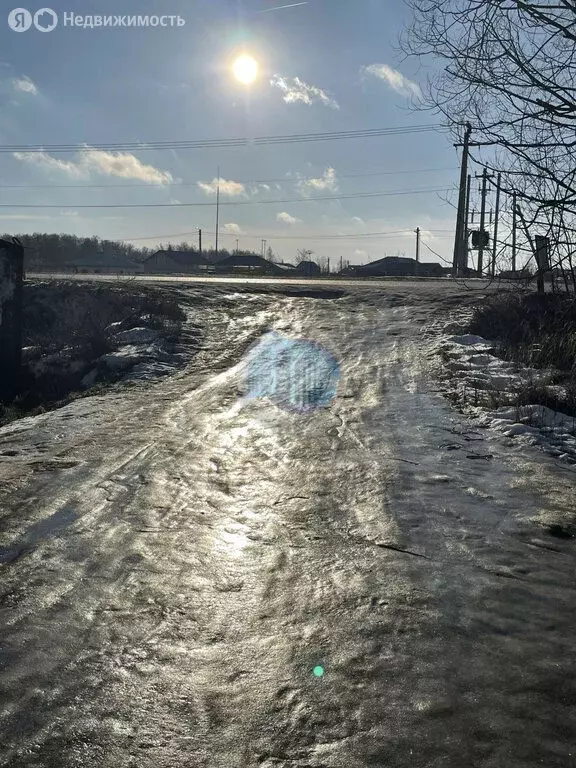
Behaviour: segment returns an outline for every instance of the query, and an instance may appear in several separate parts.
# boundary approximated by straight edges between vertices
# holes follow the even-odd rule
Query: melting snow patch
[[[465,335],[449,337],[447,340],[448,342],[465,346],[479,345],[490,346],[489,342],[488,342],[483,338],[479,336],[470,334],[465,334]]]
[[[444,369],[452,374],[447,386],[464,406],[468,413],[479,419],[481,426],[493,429],[508,437],[533,445],[537,443],[550,453],[576,465],[576,417],[572,417],[538,404],[512,405],[490,408],[491,403],[513,403],[521,392],[531,385],[545,387],[562,400],[562,387],[548,386],[551,372],[520,366],[512,362],[502,360],[493,354],[495,343],[473,334],[447,336],[448,327],[443,328],[443,334],[433,346],[434,352],[442,354]]]
[[[141,361],[144,353],[142,347],[131,345],[125,345],[116,351],[103,355],[99,360],[112,370],[117,371],[124,370],[132,366]]]

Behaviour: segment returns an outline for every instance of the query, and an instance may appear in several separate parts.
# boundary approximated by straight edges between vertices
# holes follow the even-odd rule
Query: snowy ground
[[[438,334],[431,346],[434,355],[443,361],[440,377],[444,379],[447,394],[464,409],[478,427],[486,427],[496,430],[505,436],[540,448],[561,461],[576,465],[576,417],[566,415],[539,404],[513,405],[518,392],[530,385],[546,385],[552,371],[534,369],[501,359],[494,354],[496,341],[460,332],[471,315],[465,311],[458,317],[453,313],[449,321],[437,323],[436,330]],[[561,386],[548,386],[557,395],[562,396]]]

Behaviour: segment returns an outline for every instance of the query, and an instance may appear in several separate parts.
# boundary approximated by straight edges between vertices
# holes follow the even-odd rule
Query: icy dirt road
[[[490,768],[562,767],[576,766],[575,544],[550,536],[536,520],[574,514],[574,473],[529,449],[506,445],[500,436],[476,430],[440,396],[428,369],[426,330],[438,308],[438,287],[425,291],[361,289],[330,299],[217,292],[202,308],[207,330],[203,347],[184,372],[151,386],[81,400],[57,411],[0,429],[0,765],[9,768]],[[241,395],[247,348],[270,328],[288,337],[322,343],[339,360],[341,379],[331,406],[308,414],[285,411],[264,399],[244,400]]]

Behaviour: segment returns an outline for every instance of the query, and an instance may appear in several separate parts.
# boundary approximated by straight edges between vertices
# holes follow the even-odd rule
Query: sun
[[[258,63],[251,55],[244,54],[235,59],[232,69],[235,79],[244,84],[248,85],[254,82],[258,73]]]

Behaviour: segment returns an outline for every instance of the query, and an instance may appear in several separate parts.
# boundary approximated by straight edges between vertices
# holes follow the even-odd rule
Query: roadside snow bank
[[[434,357],[441,361],[446,396],[458,404],[467,414],[478,421],[478,426],[495,430],[509,438],[539,446],[548,453],[572,464],[576,464],[576,418],[539,404],[519,404],[519,394],[532,387],[544,388],[562,400],[562,388],[548,384],[552,371],[535,369],[500,359],[494,353],[497,343],[472,334],[449,335],[454,329],[453,319],[440,329],[440,335],[432,345]]]

